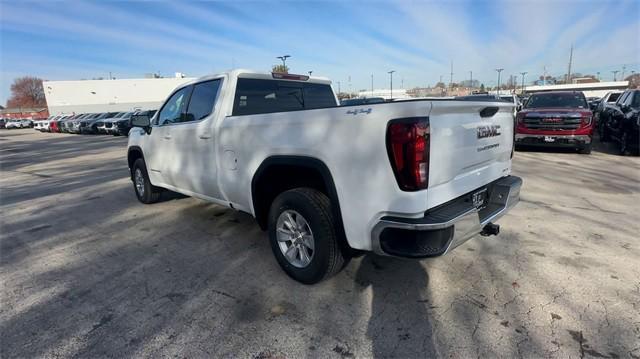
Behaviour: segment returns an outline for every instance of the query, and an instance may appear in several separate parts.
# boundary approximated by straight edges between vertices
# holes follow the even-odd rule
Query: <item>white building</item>
[[[123,111],[157,109],[175,88],[181,84],[193,80],[192,78],[177,77],[173,78],[118,79],[114,80],[90,80],[68,81],[44,81],[43,86],[50,115],[77,113],[90,113]]]
[[[629,85],[628,81],[614,81],[610,82],[577,83],[569,84],[553,85],[531,86],[525,86],[525,93],[559,91],[582,91],[586,97],[602,97],[612,90],[623,90],[627,89]],[[506,89],[504,92],[508,92]]]

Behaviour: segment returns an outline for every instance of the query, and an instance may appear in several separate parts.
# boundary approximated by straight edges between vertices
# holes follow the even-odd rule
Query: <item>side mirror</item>
[[[131,126],[134,127],[139,127],[145,129],[151,128],[150,127],[150,118],[148,114],[135,114],[131,116]]]

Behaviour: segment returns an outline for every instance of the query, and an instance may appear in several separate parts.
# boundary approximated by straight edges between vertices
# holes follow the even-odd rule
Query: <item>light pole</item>
[[[393,97],[393,73],[397,71],[394,70],[392,70],[388,72],[390,75],[390,98],[392,101]]]
[[[505,69],[501,68],[495,69],[498,75],[497,78],[497,95],[501,94],[500,93],[500,78],[501,72]]]
[[[600,81],[600,73],[598,70],[597,75],[597,80]]]
[[[522,81],[521,94],[524,94],[525,84],[524,86],[524,81],[525,75],[529,72],[523,72],[519,73],[522,75]]]
[[[341,82],[339,81],[337,81],[338,87],[338,94],[342,93],[341,92]]]
[[[314,71],[308,71],[309,77],[311,77],[311,76],[313,72]]]
[[[616,76],[619,71],[620,70],[616,70],[614,71],[610,71],[612,72],[614,76],[613,80],[614,82],[618,80],[617,79]]]
[[[372,73],[371,76],[371,96],[373,97],[374,90],[373,77],[374,77]]]
[[[283,67],[287,68],[286,67],[286,60],[292,56],[288,55],[285,55],[281,56],[275,57],[281,60],[283,65]]]
[[[472,92],[473,86],[473,73],[470,69],[469,73],[470,71],[470,81],[469,85],[470,89],[470,93]]]

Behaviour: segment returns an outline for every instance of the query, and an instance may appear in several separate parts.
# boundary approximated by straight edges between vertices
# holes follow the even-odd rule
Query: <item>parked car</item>
[[[97,129],[99,133],[104,134],[109,134],[112,127],[112,124],[113,120],[117,119],[124,115],[127,112],[118,112],[111,116],[97,122]]]
[[[11,119],[6,122],[5,127],[7,129],[11,129],[22,128],[24,127],[22,121],[17,119]]]
[[[98,121],[100,121],[113,116],[118,112],[111,112],[107,113],[97,113],[90,116],[84,119],[80,123],[80,133],[85,134],[98,134],[98,126],[102,123]]]
[[[0,118],[0,128],[6,128],[6,120],[2,118]]]
[[[603,98],[597,97],[587,97],[587,101],[591,110],[591,111],[595,111],[600,103],[602,99]]]
[[[340,105],[343,106],[362,105],[378,103],[384,103],[385,99],[381,97],[371,97],[369,98],[359,98],[347,99],[341,100]]]
[[[515,142],[518,146],[574,147],[582,154],[591,153],[594,127],[592,119],[592,115],[583,92],[577,91],[552,91],[532,94],[524,107],[517,115]]]
[[[33,120],[29,119],[21,119],[20,121],[22,125],[22,128],[29,128],[33,127]]]
[[[477,234],[491,235],[499,233],[499,226],[492,223],[518,202],[522,179],[510,175],[513,144],[513,104],[500,101],[416,100],[370,104],[371,111],[356,111],[338,106],[329,80],[293,74],[261,73],[237,71],[206,77],[181,85],[175,89],[154,116],[134,115],[128,143],[128,163],[135,193],[140,202],[148,204],[158,201],[162,189],[168,189],[252,214],[263,229],[267,229],[273,253],[283,270],[294,279],[307,284],[318,282],[340,271],[355,253],[370,251],[385,255],[420,258],[443,255]]]
[[[601,126],[599,127],[600,135],[600,140],[604,142],[613,140],[618,143],[621,154],[633,153],[638,154],[640,145],[640,89],[631,89],[624,92],[613,105],[607,106],[600,116]]]
[[[602,98],[595,110],[593,111],[594,115],[594,125],[596,129],[600,132],[600,119],[602,112],[606,110],[607,107],[614,105],[619,98],[623,91],[610,91],[604,96]]]
[[[80,126],[81,123],[84,119],[89,117],[93,115],[94,114],[88,113],[78,114],[73,120],[70,121],[69,131],[70,133],[79,134],[81,133]]]
[[[109,132],[115,136],[119,136],[122,135],[127,137],[131,128],[131,118],[134,112],[128,112],[120,118],[112,122],[112,127]],[[146,116],[152,117],[156,112],[156,110],[149,110],[147,111],[138,111],[134,114],[148,115]]]

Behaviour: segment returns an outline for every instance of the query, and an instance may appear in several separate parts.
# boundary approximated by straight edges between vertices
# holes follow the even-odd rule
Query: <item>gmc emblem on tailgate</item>
[[[489,126],[479,126],[477,129],[477,138],[479,139],[492,137],[499,136],[500,134],[500,125],[491,125]]]

